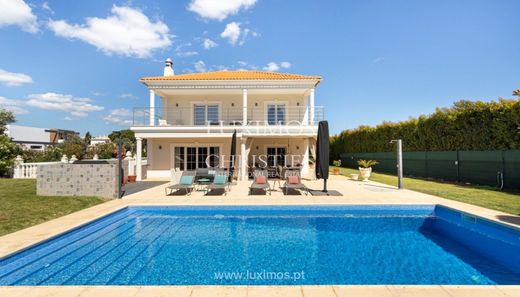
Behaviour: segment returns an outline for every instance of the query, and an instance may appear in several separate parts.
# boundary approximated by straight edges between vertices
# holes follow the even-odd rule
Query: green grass
[[[500,211],[516,215],[520,215],[520,193],[501,191],[495,188],[489,187],[457,184],[414,178],[404,178],[403,184],[406,189],[433,195],[448,199],[462,202]],[[397,176],[377,173],[372,173],[371,180],[390,185],[397,185]],[[358,169],[340,168],[340,174],[348,176],[353,173],[359,173]]]
[[[36,180],[12,179],[0,179],[0,236],[6,234],[56,218],[95,205],[104,202],[104,199],[96,197],[68,197],[36,196]]]

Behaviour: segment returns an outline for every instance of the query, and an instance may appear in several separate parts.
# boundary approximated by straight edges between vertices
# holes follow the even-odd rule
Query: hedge
[[[463,100],[454,103],[452,107],[446,108],[437,108],[435,112],[429,115],[424,115],[401,122],[385,122],[374,127],[366,126],[360,126],[356,129],[346,130],[337,135],[331,137],[331,154],[334,159],[339,159],[339,154],[344,153],[387,152],[395,150],[394,144],[389,144],[390,140],[399,138],[403,140],[403,151],[444,151],[467,150],[507,150],[520,148],[520,100],[502,99],[497,101],[488,102]]]

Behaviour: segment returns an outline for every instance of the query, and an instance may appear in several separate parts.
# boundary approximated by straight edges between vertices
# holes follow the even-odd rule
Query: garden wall
[[[407,152],[403,152],[403,167],[404,175],[411,176],[458,182],[492,186],[494,187],[503,185],[504,188],[513,189],[520,189],[520,150],[494,150],[492,151],[429,151]],[[377,152],[375,153],[347,153],[339,154],[344,167],[357,168],[357,160],[362,159],[372,159],[381,162],[373,168],[375,172],[396,174],[396,152]]]
[[[118,166],[116,161],[108,164],[69,164],[65,163],[53,164],[38,167],[37,180],[37,194],[45,196],[94,196],[108,198],[118,198]],[[122,164],[125,171],[124,175],[127,176],[126,169],[128,164]]]

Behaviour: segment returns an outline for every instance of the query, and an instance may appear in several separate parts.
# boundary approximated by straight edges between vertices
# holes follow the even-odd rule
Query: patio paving
[[[518,228],[519,217],[480,207],[407,190],[399,190],[394,187],[373,182],[363,182],[353,181],[341,176],[332,176],[328,183],[328,189],[339,191],[343,196],[284,195],[280,188],[276,188],[271,195],[248,195],[248,188],[250,181],[236,182],[226,196],[204,195],[203,191],[196,191],[188,196],[166,196],[164,189],[166,185],[164,180],[146,181],[148,183],[134,186],[139,190],[120,199],[113,200],[54,220],[0,237],[0,258],[17,250],[31,246],[43,240],[127,206],[132,205],[321,205],[335,205],[408,204],[440,204],[477,215],[498,222]],[[435,286],[267,286],[263,287],[253,286],[78,286],[24,287],[0,287],[0,296],[306,296],[453,296],[499,296],[520,297],[520,286]],[[305,180],[304,182],[309,188],[317,190],[322,188],[322,181]],[[150,182],[158,182],[157,186]]]

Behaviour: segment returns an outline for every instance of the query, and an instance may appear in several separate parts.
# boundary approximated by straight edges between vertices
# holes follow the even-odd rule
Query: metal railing
[[[175,127],[192,126],[237,126],[242,125],[243,119],[244,108],[237,107],[233,108],[205,109],[200,109],[196,111],[192,108],[181,107],[175,108],[162,108],[158,107],[151,109],[148,107],[139,107],[133,109],[133,126],[137,127],[142,126],[171,126]],[[313,110],[309,107],[291,106],[287,106],[282,108],[272,109],[261,107],[252,107],[246,109],[247,117],[247,124],[256,126],[263,125],[267,126],[276,125],[288,126],[317,125],[317,123],[325,118],[323,106],[315,106]],[[310,122],[312,110],[314,114],[314,122]],[[152,112],[153,121],[150,120]]]

